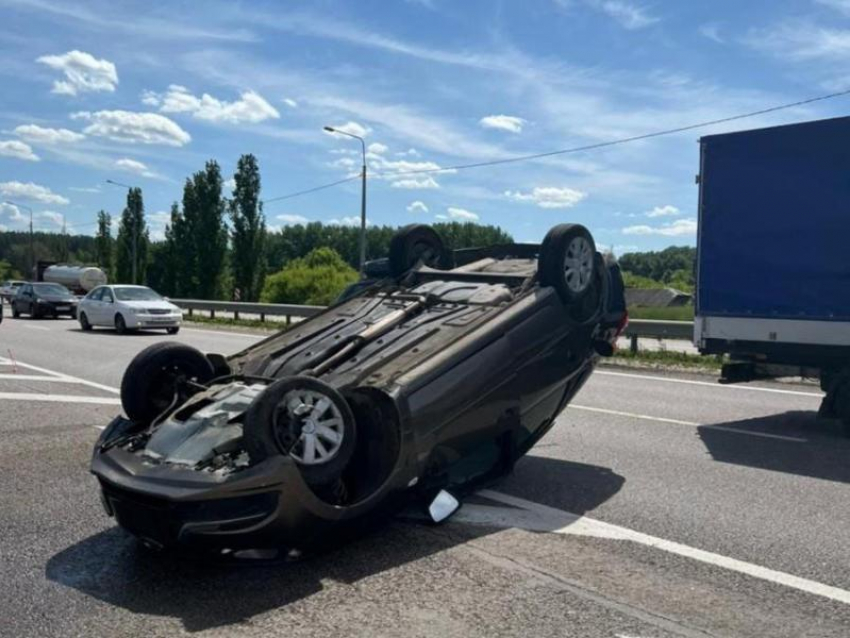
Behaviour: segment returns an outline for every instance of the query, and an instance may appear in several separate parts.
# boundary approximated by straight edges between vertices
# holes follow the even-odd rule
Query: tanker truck
[[[84,295],[96,287],[107,283],[107,275],[98,267],[61,264],[50,262],[38,261],[36,281],[61,284],[77,295]]]

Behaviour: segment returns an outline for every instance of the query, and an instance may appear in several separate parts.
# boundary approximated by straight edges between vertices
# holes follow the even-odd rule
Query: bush
[[[280,271],[266,277],[261,296],[261,301],[269,303],[282,303],[316,305],[327,305],[333,302],[346,286],[358,280],[358,273],[346,263],[338,253],[329,247],[315,248],[303,258],[292,260]]]

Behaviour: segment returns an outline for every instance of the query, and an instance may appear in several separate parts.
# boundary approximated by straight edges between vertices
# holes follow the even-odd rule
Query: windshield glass
[[[44,295],[70,296],[71,294],[69,290],[63,286],[58,284],[42,283],[37,284],[33,284],[33,288],[36,293]]]
[[[121,301],[151,301],[162,300],[162,297],[157,293],[151,289],[142,287],[138,288],[130,288],[116,287],[113,289],[117,299]]]

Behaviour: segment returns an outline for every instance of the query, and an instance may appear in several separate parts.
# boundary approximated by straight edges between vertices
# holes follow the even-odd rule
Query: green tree
[[[224,221],[225,203],[222,197],[222,179],[218,163],[210,159],[206,164],[205,169],[195,174],[184,190],[184,208],[183,215],[186,222],[185,235],[186,242],[194,242],[194,250],[187,256],[191,259],[187,265],[190,273],[195,295],[202,299],[219,299],[224,268],[226,262],[227,240],[227,231]]]
[[[233,278],[233,286],[240,290],[240,299],[244,301],[256,301],[261,291],[265,268],[265,247],[266,229],[262,206],[259,199],[261,187],[260,174],[256,158],[250,154],[240,156],[234,176],[235,187],[230,205],[230,213],[233,224],[231,236],[232,240],[231,267]]]
[[[142,193],[141,188],[131,188],[128,192],[126,205],[121,217],[116,244],[116,281],[122,283],[138,283],[146,281],[146,274],[149,239],[149,232],[145,220]],[[137,275],[133,278],[133,271],[134,255]]]
[[[324,247],[314,249],[303,258],[295,259],[279,272],[266,277],[261,297],[262,301],[270,303],[284,303],[318,305],[327,305],[333,302],[344,288],[358,279],[358,274],[337,252],[330,248]]]
[[[100,210],[97,216],[97,232],[95,238],[95,262],[107,275],[110,281],[113,275],[114,253],[114,242],[111,233],[111,217],[106,211]]]

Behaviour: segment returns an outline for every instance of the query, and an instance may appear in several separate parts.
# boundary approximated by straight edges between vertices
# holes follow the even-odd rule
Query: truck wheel
[[[411,224],[400,229],[392,238],[389,250],[389,261],[390,273],[395,277],[402,276],[421,261],[426,267],[437,268],[444,262],[444,249],[442,241],[437,233],[429,226],[422,224]]]
[[[178,403],[186,400],[191,394],[182,382],[188,379],[202,384],[213,378],[214,372],[211,364],[205,355],[195,348],[181,343],[171,342],[160,342],[143,349],[131,362],[124,374],[121,385],[121,403],[128,417],[135,422],[147,425],[169,408],[176,398]]]
[[[553,287],[565,303],[574,304],[588,295],[597,280],[597,272],[599,265],[596,259],[596,247],[590,232],[583,226],[576,224],[561,224],[552,228],[545,237],[541,247],[538,263],[538,272],[540,281],[543,285]]]
[[[345,398],[334,388],[312,377],[289,377],[275,382],[268,386],[249,408],[245,415],[244,426],[244,446],[253,462],[258,462],[277,454],[288,454],[298,465],[305,482],[313,486],[328,486],[338,481],[351,460],[356,444],[356,425],[353,413]]]

